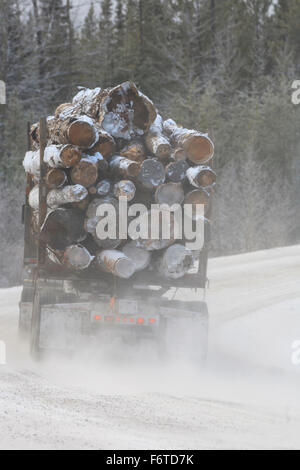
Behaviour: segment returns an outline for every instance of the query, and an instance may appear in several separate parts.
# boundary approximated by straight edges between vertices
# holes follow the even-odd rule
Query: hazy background
[[[107,87],[131,79],[154,101],[165,118],[171,117],[185,126],[209,132],[216,145],[214,165],[219,177],[214,200],[212,255],[228,254],[299,243],[300,239],[300,139],[299,135],[300,107],[291,104],[292,82],[300,77],[299,59],[300,55],[300,2],[296,0],[222,0],[107,0],[88,2],[69,0],[0,0],[0,78],[7,83],[7,106],[0,106],[0,180],[1,192],[0,213],[1,217],[0,234],[0,286],[20,283],[23,230],[21,223],[21,205],[24,199],[24,175],[22,164],[27,145],[26,121],[36,122],[40,116],[53,113],[57,105],[71,99],[79,85]]]

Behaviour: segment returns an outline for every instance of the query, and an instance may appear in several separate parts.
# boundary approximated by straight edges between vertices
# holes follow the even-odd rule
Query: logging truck
[[[172,120],[163,122],[149,99],[140,93],[133,83],[126,83],[111,90],[83,90],[74,99],[72,104],[60,105],[53,116],[28,127],[28,150],[23,164],[27,175],[27,185],[22,217],[24,228],[24,250],[23,289],[20,304],[19,330],[30,339],[32,354],[38,357],[48,351],[77,351],[91,337],[100,342],[115,334],[133,343],[151,339],[163,355],[181,350],[200,363],[206,358],[208,333],[208,309],[205,301],[174,301],[177,289],[201,289],[204,293],[208,283],[207,274],[208,251],[210,240],[210,223],[204,223],[204,243],[201,250],[194,253],[173,240],[146,240],[143,244],[123,243],[119,239],[104,241],[98,237],[99,207],[109,201],[114,205],[123,198],[140,202],[173,203],[203,206],[206,222],[210,215],[210,189],[214,184],[216,176],[211,168],[203,165],[213,157],[213,145],[207,135],[181,128]],[[125,104],[119,105],[120,95]],[[195,267],[190,269],[193,260]]]

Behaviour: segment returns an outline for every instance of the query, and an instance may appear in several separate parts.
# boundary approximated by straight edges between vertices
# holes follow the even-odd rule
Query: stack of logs
[[[157,239],[129,240],[112,239],[102,240],[98,238],[96,228],[100,219],[97,211],[100,205],[110,203],[118,209],[118,197],[125,196],[129,204],[142,203],[148,207],[150,220],[151,204],[203,204],[207,215],[210,205],[210,196],[217,176],[207,163],[213,158],[214,146],[208,135],[180,127],[171,119],[164,121],[149,98],[142,94],[131,81],[110,89],[81,89],[72,102],[60,105],[54,115],[47,118],[48,140],[44,154],[44,165],[47,169],[44,182],[47,186],[47,201],[48,211],[42,226],[40,236],[47,248],[48,261],[76,271],[93,267],[122,278],[129,278],[139,271],[151,270],[171,279],[183,277],[194,263],[194,253],[187,249],[182,241]],[[31,129],[32,150],[26,153],[24,167],[34,186],[28,197],[32,212],[32,229],[35,235],[39,235],[39,181],[41,176],[40,161],[40,133],[39,124],[34,124]]]

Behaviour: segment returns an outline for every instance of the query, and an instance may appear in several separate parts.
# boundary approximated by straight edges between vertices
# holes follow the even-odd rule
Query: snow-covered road
[[[82,359],[50,359],[44,364],[32,363],[25,344],[20,343],[17,334],[18,301],[21,289],[17,288],[0,291],[0,339],[7,344],[7,366],[0,365],[0,449],[55,449],[166,449],[279,448],[300,449],[300,366],[292,364],[292,346],[300,337],[300,246],[211,260],[209,268],[211,282],[208,298],[211,318],[209,363],[204,373],[182,364],[163,366],[146,350],[126,351],[108,358],[94,350],[86,351]],[[178,298],[191,299],[190,293],[182,291],[177,294]]]

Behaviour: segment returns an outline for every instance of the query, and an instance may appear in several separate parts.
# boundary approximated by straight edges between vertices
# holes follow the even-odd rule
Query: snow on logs
[[[49,262],[75,272],[82,271],[91,267],[126,280],[140,271],[149,270],[169,279],[177,279],[186,275],[196,255],[184,246],[185,237],[179,241],[176,232],[177,215],[173,212],[175,207],[190,206],[192,219],[206,219],[210,214],[211,196],[216,180],[216,173],[207,165],[214,155],[214,146],[207,134],[181,127],[171,119],[164,121],[149,98],[142,94],[133,82],[127,82],[112,88],[80,89],[71,102],[61,104],[52,116],[48,117],[48,139],[44,154],[44,179],[47,189],[47,214],[41,230],[41,237],[47,248]],[[32,150],[26,153],[23,165],[26,173],[31,176],[31,190],[28,195],[28,201],[32,211],[32,228],[34,235],[40,231],[39,206],[40,154],[39,124],[34,124],[30,131]],[[127,200],[129,208],[135,203],[145,206],[144,220],[136,214],[128,216],[126,222],[119,204],[120,198]],[[102,235],[110,218],[108,207],[115,208],[115,232],[105,239]],[[119,232],[119,227],[128,225],[128,236],[125,240]],[[198,205],[204,206],[204,211],[199,211]],[[147,234],[143,224],[147,220]],[[164,232],[166,228],[169,234],[166,238]]]

